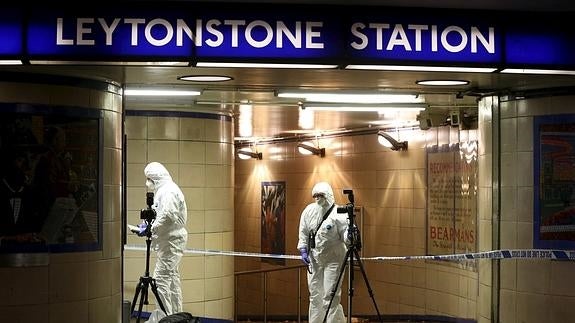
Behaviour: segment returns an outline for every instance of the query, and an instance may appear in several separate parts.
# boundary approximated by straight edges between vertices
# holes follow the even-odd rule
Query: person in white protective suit
[[[300,252],[302,261],[308,266],[307,280],[310,300],[308,322],[313,323],[322,323],[329,305],[329,312],[326,322],[331,323],[337,323],[346,321],[340,299],[341,301],[341,282],[339,282],[337,290],[332,297],[331,293],[335,286],[346,255],[347,249],[346,245],[347,239],[348,220],[346,214],[338,214],[332,187],[327,182],[319,182],[312,188],[312,196],[316,201],[306,206],[301,215],[299,226],[299,237],[297,247]]]
[[[156,281],[160,298],[166,310],[166,316],[183,311],[182,302],[182,293],[179,272],[179,265],[186,246],[188,234],[186,229],[187,215],[187,208],[184,195],[179,187],[172,179],[167,169],[161,164],[157,162],[151,162],[145,167],[144,172],[146,179],[146,186],[149,192],[154,192],[154,203],[152,207],[156,212],[156,219],[151,223],[152,245],[157,255],[153,276]]]

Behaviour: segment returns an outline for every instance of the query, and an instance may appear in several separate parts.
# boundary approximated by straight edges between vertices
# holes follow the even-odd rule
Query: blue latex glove
[[[310,260],[308,255],[307,250],[306,248],[303,248],[299,250],[301,255],[301,259],[304,264],[308,265],[310,264]]]
[[[139,230],[138,235],[141,236],[145,235],[146,233],[147,227],[147,223],[145,222],[143,222],[138,225]]]

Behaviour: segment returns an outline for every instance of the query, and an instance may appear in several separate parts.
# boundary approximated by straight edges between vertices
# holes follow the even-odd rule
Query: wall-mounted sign
[[[427,155],[428,211],[427,218],[427,253],[432,255],[477,252],[477,189],[478,145],[477,141],[471,141],[452,146],[428,148]]]
[[[16,10],[0,10],[0,34],[2,38],[0,42],[0,57],[13,56],[22,55],[23,51],[22,42],[23,29],[22,25],[23,21],[20,11]]]
[[[534,129],[533,134],[534,146],[534,205],[533,248],[562,249],[573,249],[575,245],[575,115],[549,115],[534,118]]]
[[[447,64],[475,66],[538,68],[542,67],[575,68],[575,31],[562,27],[570,24],[569,15],[558,13],[538,13],[535,20],[529,13],[492,12],[464,10],[336,6],[328,14],[325,7],[294,5],[255,5],[189,4],[179,3],[164,7],[150,6],[82,9],[34,8],[13,14],[2,12],[0,55],[15,54],[33,60],[158,61],[189,61],[226,60],[255,62],[326,62],[344,64],[374,63],[379,64],[430,65]]]

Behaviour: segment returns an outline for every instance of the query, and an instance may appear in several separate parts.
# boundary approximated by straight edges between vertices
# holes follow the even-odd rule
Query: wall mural
[[[285,182],[280,181],[276,182],[261,182],[261,253],[266,254],[272,254],[281,255],[285,254],[285,227],[286,205],[286,193]],[[263,261],[275,264],[285,265],[285,259],[262,258]]]
[[[575,115],[553,115],[534,118],[534,227],[534,248],[564,249],[575,249]]]
[[[0,154],[1,158],[0,183],[0,254],[30,252],[57,252],[91,250],[99,250],[101,246],[101,220],[99,214],[99,191],[100,121],[99,112],[85,109],[24,107],[9,106],[3,108],[0,113]]]

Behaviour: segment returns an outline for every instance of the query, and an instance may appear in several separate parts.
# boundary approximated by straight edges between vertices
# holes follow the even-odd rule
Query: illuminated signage
[[[0,33],[1,37],[0,46],[0,56],[16,56],[22,54],[22,18],[20,12],[15,10],[0,10]]]
[[[513,66],[529,67],[556,66],[567,68],[575,66],[575,31],[561,28],[567,16],[540,13],[539,21],[525,14],[516,13],[513,19],[506,19],[496,13],[445,10],[399,9],[370,9],[350,7],[337,7],[339,11],[329,15],[316,6],[314,10],[297,10],[303,7],[279,6],[239,6],[237,10],[215,10],[207,4],[197,8],[193,6],[172,7],[155,10],[149,8],[106,10],[87,10],[88,14],[52,9],[13,14],[9,11],[1,12],[0,29],[4,40],[0,44],[0,57],[27,55],[28,59],[121,61],[134,59],[154,61],[167,61],[175,59],[193,62],[199,60],[223,60],[269,62],[334,62],[344,64],[364,63],[417,65],[450,64]]]

